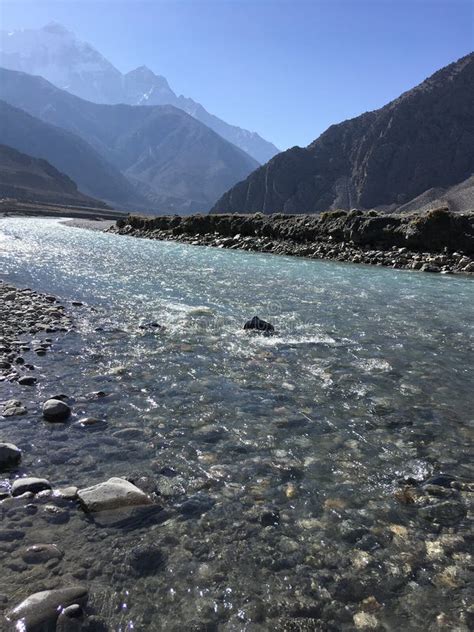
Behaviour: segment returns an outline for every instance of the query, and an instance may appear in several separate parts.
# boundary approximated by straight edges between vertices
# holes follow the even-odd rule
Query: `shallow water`
[[[353,629],[353,614],[360,611],[360,600],[375,594],[382,607],[374,614],[385,630],[425,630],[441,611],[458,623],[466,594],[462,581],[450,589],[433,580],[441,571],[423,549],[425,540],[437,536],[410,505],[400,505],[394,497],[399,478],[444,472],[469,481],[469,434],[474,406],[472,370],[474,284],[472,279],[205,248],[104,234],[68,227],[50,219],[0,219],[0,270],[4,280],[59,296],[63,301],[82,300],[88,307],[77,309],[78,331],[55,338],[54,353],[35,361],[40,377],[34,401],[62,391],[75,399],[74,415],[106,417],[107,426],[94,431],[45,425],[36,409],[28,417],[1,420],[2,438],[24,449],[23,473],[46,477],[55,485],[91,485],[113,475],[145,474],[159,477],[166,466],[178,474],[168,479],[185,493],[170,499],[167,518],[152,516],[121,525],[93,523],[78,510],[68,509],[66,523],[52,523],[43,507],[31,518],[14,506],[2,519],[23,528],[26,538],[6,551],[16,560],[26,543],[55,542],[66,552],[59,566],[47,569],[12,563],[0,581],[0,591],[14,601],[42,587],[79,579],[90,587],[93,605],[115,630],[226,630],[306,629],[303,621],[323,620],[323,629]],[[151,572],[133,566],[129,553],[135,546],[154,544],[163,553],[164,563]],[[276,325],[277,336],[253,336],[241,331],[244,321],[256,314]],[[264,527],[259,516],[265,510],[280,511],[280,524]],[[0,384],[0,398],[16,397],[28,401],[17,386]],[[166,329],[144,333],[138,324],[157,320]],[[407,538],[392,538],[393,524],[407,527]],[[361,546],[356,531],[378,540],[374,546]],[[346,579],[363,586],[359,594],[342,588]],[[90,401],[86,393],[102,390],[108,396]],[[180,506],[193,497],[194,510]]]

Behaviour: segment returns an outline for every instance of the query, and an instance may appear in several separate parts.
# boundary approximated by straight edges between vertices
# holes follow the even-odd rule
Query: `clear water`
[[[1,399],[14,396],[30,403],[28,417],[1,420],[2,437],[24,448],[23,473],[46,477],[55,485],[90,485],[114,475],[142,474],[155,477],[167,466],[179,474],[172,479],[186,494],[166,500],[167,520],[151,516],[121,525],[92,523],[78,508],[66,508],[67,522],[52,523],[43,507],[32,518],[17,507],[3,512],[3,522],[24,528],[25,538],[6,549],[15,561],[26,544],[55,541],[65,553],[59,565],[49,568],[12,563],[0,580],[0,589],[12,602],[34,591],[80,579],[91,588],[91,603],[114,630],[220,630],[315,629],[313,621],[322,620],[323,629],[351,629],[362,598],[375,595],[382,606],[374,615],[385,630],[424,630],[441,612],[458,623],[466,595],[462,583],[449,590],[432,579],[454,560],[427,558],[423,543],[437,536],[410,505],[402,505],[393,497],[400,477],[445,472],[469,480],[469,434],[474,406],[472,371],[474,284],[471,279],[214,249],[103,234],[65,226],[52,219],[0,219],[0,270],[4,280],[57,295],[65,302],[79,300],[96,309],[77,308],[78,330],[56,339],[49,357],[34,359],[40,378],[34,395],[0,383]],[[93,432],[73,426],[52,427],[41,421],[37,402],[59,391],[75,398],[74,420],[85,415],[106,417],[108,425]],[[129,552],[136,546],[153,544],[163,552],[165,562],[152,572],[132,571]],[[256,314],[274,324],[278,333],[271,337],[252,336],[242,331],[244,321]],[[377,539],[376,545],[365,549],[346,533],[361,529]],[[280,511],[280,525],[263,527],[259,517],[266,508]],[[342,579],[365,586],[358,598],[340,589]],[[143,332],[137,325],[153,319],[166,327],[158,333]],[[179,506],[192,496],[200,509],[189,517]],[[392,538],[394,524],[407,528],[405,537]],[[87,392],[105,390],[105,398],[88,399]]]

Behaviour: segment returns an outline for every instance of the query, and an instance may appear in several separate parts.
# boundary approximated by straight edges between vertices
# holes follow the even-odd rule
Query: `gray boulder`
[[[64,556],[62,552],[55,544],[37,544],[26,547],[21,553],[22,559],[29,564],[42,564],[54,559],[59,560]]]
[[[20,462],[21,458],[21,450],[13,444],[9,443],[0,443],[0,470],[6,469],[16,465]]]
[[[69,406],[64,402],[58,399],[48,399],[43,405],[43,415],[46,420],[53,422],[62,422],[67,420],[71,414],[71,410]]]
[[[51,490],[51,485],[48,480],[38,478],[30,477],[20,478],[15,480],[12,486],[12,496],[19,496],[27,492],[35,494],[39,492],[47,490]]]
[[[78,497],[81,504],[85,511],[90,512],[97,512],[135,506],[152,504],[150,497],[137,487],[123,478],[113,477],[102,483],[78,491]]]
[[[23,630],[26,632],[54,632],[56,628],[56,623],[61,610],[75,604],[83,606],[87,603],[88,595],[87,589],[83,586],[77,585],[54,590],[43,591],[31,595],[7,614],[6,618],[14,630]]]

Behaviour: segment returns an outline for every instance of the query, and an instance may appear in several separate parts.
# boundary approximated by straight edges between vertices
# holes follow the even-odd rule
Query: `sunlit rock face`
[[[464,181],[474,173],[474,117],[472,105],[474,97],[474,54],[470,54],[437,72],[421,84],[380,109],[330,127],[318,138],[306,148],[295,147],[280,154],[227,192],[214,206],[213,212],[317,213],[332,209],[373,208],[397,209],[432,188],[446,188]],[[425,206],[425,200],[419,200],[415,206],[419,208]]]

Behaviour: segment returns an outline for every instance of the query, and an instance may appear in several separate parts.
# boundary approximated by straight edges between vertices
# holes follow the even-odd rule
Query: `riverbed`
[[[6,282],[57,296],[65,305],[82,302],[74,311],[75,326],[70,332],[54,334],[51,351],[37,363],[38,382],[30,389],[11,382],[0,383],[0,400],[20,399],[29,412],[20,418],[1,418],[1,440],[17,444],[24,452],[20,475],[45,477],[55,486],[88,486],[114,476],[147,479],[163,510],[130,516],[93,519],[72,503],[60,507],[60,519],[39,501],[34,515],[18,502],[2,512],[2,529],[16,529],[23,535],[2,545],[3,570],[0,587],[5,609],[35,591],[81,582],[89,588],[91,609],[113,630],[213,630],[220,631],[381,629],[386,630],[469,629],[469,521],[474,394],[472,372],[474,283],[472,279],[208,248],[86,231],[48,219],[0,219],[0,274]],[[66,424],[49,424],[40,417],[40,403],[59,392],[72,400],[73,416]],[[21,555],[27,545],[54,542],[64,555],[55,564],[28,565]],[[256,314],[273,324],[277,332],[273,336],[250,335],[242,330],[245,321]],[[81,427],[74,423],[86,415],[104,420],[96,427]]]

